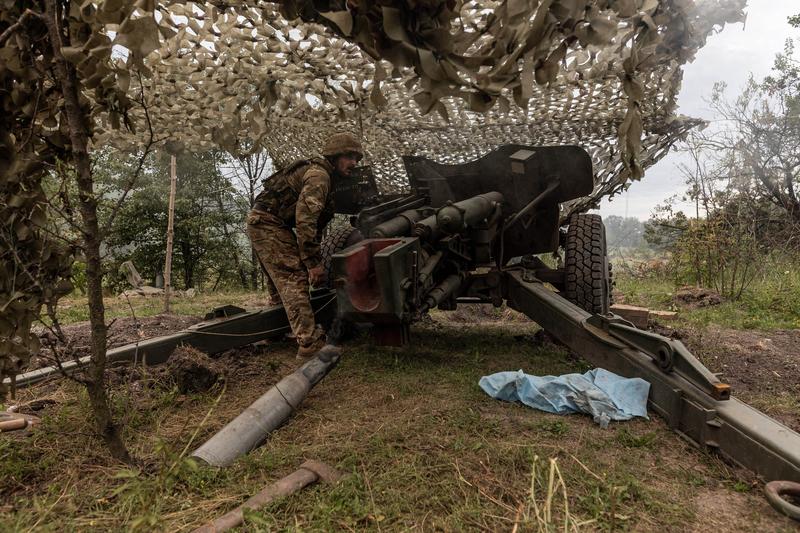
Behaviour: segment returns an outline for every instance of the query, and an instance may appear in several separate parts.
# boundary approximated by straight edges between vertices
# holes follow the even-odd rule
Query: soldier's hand
[[[311,285],[317,287],[325,283],[327,279],[327,274],[323,266],[319,264],[319,266],[309,269],[309,281]]]

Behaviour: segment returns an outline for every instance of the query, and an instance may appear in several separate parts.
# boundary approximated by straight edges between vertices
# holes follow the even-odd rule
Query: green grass
[[[715,325],[737,329],[754,329],[767,330],[800,328],[800,269],[794,262],[787,259],[774,259],[770,258],[759,277],[746,289],[738,300],[727,300],[719,305],[695,309],[689,309],[676,304],[674,295],[679,286],[674,281],[663,276],[652,275],[643,277],[620,274],[616,276],[616,289],[625,296],[625,303],[661,310],[679,310],[679,319],[700,326]]]
[[[140,462],[132,467],[112,463],[90,433],[85,393],[75,384],[63,383],[53,394],[62,400],[31,438],[0,441],[0,509],[13,503],[13,510],[0,514],[0,530],[87,531],[186,531],[224,513],[311,458],[324,461],[346,475],[339,486],[318,484],[247,515],[245,530],[274,531],[399,531],[413,529],[455,531],[513,530],[515,522],[521,531],[563,530],[563,524],[586,523],[582,530],[687,530],[704,521],[693,501],[697,490],[724,490],[732,494],[749,484],[692,449],[657,419],[614,423],[605,431],[584,416],[556,416],[488,398],[476,384],[481,376],[497,371],[521,368],[533,374],[558,374],[583,370],[583,364],[570,359],[562,349],[517,340],[535,329],[530,323],[485,327],[450,325],[413,329],[414,343],[406,349],[376,347],[365,336],[348,345],[339,367],[317,386],[292,419],[270,437],[264,445],[223,470],[203,467],[183,456],[250,403],[294,364],[290,344],[278,344],[242,361],[229,377],[220,401],[221,387],[204,394],[181,395],[167,385],[132,393],[127,387],[114,389],[113,403],[118,419],[126,422],[125,439]],[[553,500],[551,516],[544,527],[535,516],[549,498]],[[757,494],[744,493],[750,505],[765,510]],[[193,443],[190,438],[210,411],[211,416]],[[759,514],[747,525],[764,531]],[[555,484],[550,490],[552,458]]]
[[[528,342],[536,326],[493,311],[491,325],[448,322],[445,314],[435,316],[440,325],[414,328],[412,346],[402,349],[377,347],[365,336],[348,345],[339,367],[313,391],[296,415],[261,447],[225,469],[208,468],[186,459],[182,452],[193,448],[238,413],[295,365],[291,344],[275,344],[234,366],[218,405],[221,386],[205,394],[181,395],[169,384],[129,389],[126,385],[114,387],[111,397],[116,416],[124,425],[124,438],[139,461],[134,467],[114,464],[91,434],[86,393],[73,382],[22,391],[32,397],[47,395],[59,398],[59,406],[48,409],[38,430],[30,438],[0,438],[0,531],[40,530],[45,531],[186,531],[237,506],[255,492],[292,471],[309,458],[325,461],[347,475],[338,486],[315,485],[247,515],[244,530],[293,531],[504,530],[551,531],[582,522],[587,530],[689,530],[703,527],[705,510],[697,506],[696,495],[705,493],[724,498],[744,498],[751,513],[740,525],[751,530],[789,530],[789,526],[771,513],[748,477],[691,448],[657,419],[614,423],[604,431],[583,416],[560,417],[489,399],[476,384],[480,376],[499,371],[521,369],[538,375],[585,371],[590,367],[553,346]],[[729,327],[768,329],[797,326],[800,279],[794,271],[761,279],[740,302],[728,302],[713,308],[681,311],[681,320],[697,324],[713,322]],[[621,277],[616,282],[629,303],[669,310],[675,286],[664,279]],[[173,300],[173,312],[197,316],[226,303],[252,308],[264,302],[263,295],[229,292]],[[110,297],[106,301],[108,319],[131,315],[131,304],[138,318],[161,313],[162,298],[126,300]],[[85,298],[72,296],[61,301],[60,316],[65,324],[88,319]],[[544,527],[535,512],[552,496],[553,514]],[[788,394],[768,399],[787,409],[798,408],[797,398]],[[724,509],[734,514],[743,500],[731,500]],[[552,459],[555,492],[549,492]]]

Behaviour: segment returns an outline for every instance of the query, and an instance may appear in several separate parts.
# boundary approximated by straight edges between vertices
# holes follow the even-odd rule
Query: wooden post
[[[164,274],[164,313],[170,313],[170,307],[171,279],[172,257],[174,228],[174,212],[176,189],[176,158],[172,154],[170,164],[170,189],[168,213],[167,243],[166,248],[166,254]]]

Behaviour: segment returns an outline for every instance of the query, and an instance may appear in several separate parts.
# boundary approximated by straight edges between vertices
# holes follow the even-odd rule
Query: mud
[[[718,305],[722,303],[723,299],[720,294],[713,290],[688,286],[684,286],[677,290],[674,297],[675,303],[686,308],[693,309]]]
[[[189,393],[204,392],[210,389],[222,376],[222,369],[220,365],[206,354],[192,347],[180,346],[173,353],[167,362],[167,368],[171,379],[175,384],[180,392],[185,394]]]

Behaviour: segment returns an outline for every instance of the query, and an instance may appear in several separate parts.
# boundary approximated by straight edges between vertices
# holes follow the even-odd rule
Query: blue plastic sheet
[[[625,378],[603,369],[598,368],[583,374],[568,374],[560,376],[536,376],[524,374],[523,370],[502,372],[482,377],[479,382],[480,387],[493,398],[501,400],[519,402],[531,407],[555,414],[584,413],[591,415],[595,421],[605,427],[609,420],[627,420],[637,416],[647,418],[646,407],[650,384],[645,380],[638,378]]]

